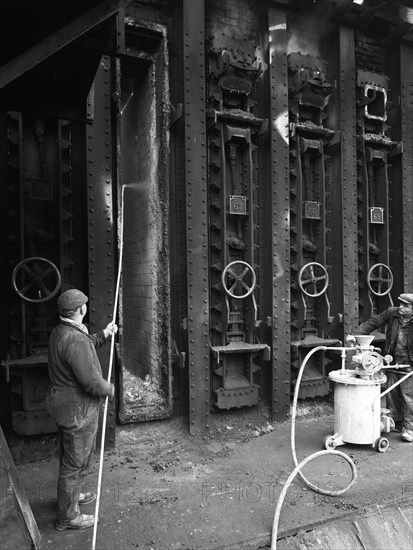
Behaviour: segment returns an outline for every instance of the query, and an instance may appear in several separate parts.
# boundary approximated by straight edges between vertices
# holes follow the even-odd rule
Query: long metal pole
[[[391,391],[396,387],[402,383],[408,378],[413,375],[413,371],[411,371],[401,378],[396,382],[389,387],[383,392],[379,395],[378,395],[374,398],[372,407],[374,410],[374,404],[376,400],[382,397]],[[403,367],[410,366],[408,365],[403,365]]]
[[[92,544],[92,550],[95,550],[96,546],[97,527],[99,516],[99,509],[101,489],[102,474],[103,468],[104,447],[108,406],[108,396],[106,396],[104,404],[104,409],[102,425],[102,432],[100,454],[96,502],[95,509],[95,517]],[[114,305],[112,322],[115,322],[118,304],[118,302],[123,254],[123,220],[124,198],[124,187],[122,187],[121,202],[121,216],[120,239],[120,246],[119,261]],[[114,351],[115,334],[112,332],[110,355],[107,381],[110,382],[113,361]]]

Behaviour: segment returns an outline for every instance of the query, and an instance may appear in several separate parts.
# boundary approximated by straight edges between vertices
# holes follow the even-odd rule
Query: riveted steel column
[[[356,120],[355,53],[354,32],[351,28],[339,27],[339,63],[340,67],[339,84],[340,111],[341,151],[341,189],[343,210],[342,219],[342,230],[343,270],[343,298],[344,310],[343,325],[344,335],[349,334],[359,324],[359,302],[358,291],[359,277],[358,268],[357,181],[356,148]]]
[[[402,44],[400,52],[401,80],[401,104],[400,108],[403,149],[402,162],[402,193],[401,202],[403,226],[403,248],[402,252],[404,273],[403,276],[404,291],[411,292],[413,288],[413,195],[413,156],[413,68],[412,61],[413,49],[410,45]]]
[[[272,368],[272,402],[271,409],[273,418],[281,419],[289,414],[290,394],[290,345],[291,341],[290,322],[290,268],[289,161],[288,124],[288,80],[287,57],[287,30],[286,13],[270,6],[268,13],[269,35],[269,64],[271,128],[271,169],[269,185],[271,186],[271,215],[272,223],[271,236],[272,258],[271,266],[272,272]]]
[[[187,281],[188,303],[188,354],[189,376],[189,429],[191,434],[198,434],[203,432],[207,426],[210,407],[210,381],[209,348],[208,261],[207,225],[207,192],[206,147],[205,94],[205,59],[204,0],[183,0],[183,34],[185,158],[187,229]]]
[[[114,232],[112,178],[111,106],[111,94],[110,57],[102,56],[87,103],[87,116],[94,120],[86,129],[87,195],[88,227],[89,307],[89,320],[91,332],[95,332],[104,328],[112,318],[113,312],[116,280],[114,260]],[[115,441],[115,417],[112,405],[108,411],[105,446],[112,446]],[[110,344],[97,349],[104,377],[107,377],[109,365]]]
[[[171,146],[170,234],[170,255],[174,260],[171,264],[171,311],[172,319],[179,319],[180,322],[172,323],[172,337],[177,345],[178,351],[181,355],[182,362],[176,361],[174,365],[173,376],[173,395],[174,414],[181,416],[188,416],[189,407],[188,398],[189,383],[188,379],[187,350],[187,331],[182,320],[187,318],[186,224],[186,199],[184,124],[181,116],[172,127],[170,132]],[[184,83],[183,69],[183,29],[182,4],[174,1],[174,26],[173,35],[170,39],[176,55],[170,57],[170,70],[172,85],[170,89],[171,95],[171,103],[176,110],[183,105]]]

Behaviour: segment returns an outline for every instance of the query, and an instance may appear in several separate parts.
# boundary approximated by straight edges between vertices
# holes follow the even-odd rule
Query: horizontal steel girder
[[[15,58],[0,68],[0,89],[35,67],[49,57],[116,13],[130,3],[131,0],[107,0],[93,8],[40,42],[19,56]]]

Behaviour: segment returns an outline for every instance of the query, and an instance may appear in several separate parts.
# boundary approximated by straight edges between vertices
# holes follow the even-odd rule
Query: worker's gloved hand
[[[356,339],[353,335],[349,334],[346,338],[346,342],[349,344],[354,344],[356,343]]]
[[[113,334],[116,334],[118,330],[118,327],[115,322],[113,322],[113,321],[109,323],[103,331],[105,338],[107,338]]]

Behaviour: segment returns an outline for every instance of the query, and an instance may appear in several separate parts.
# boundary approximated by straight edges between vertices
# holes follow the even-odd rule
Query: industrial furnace
[[[53,431],[42,402],[47,384],[47,339],[56,321],[55,305],[58,294],[69,287],[81,288],[89,297],[89,330],[101,329],[112,316],[117,270],[122,269],[115,365],[116,400],[108,417],[107,444],[115,442],[115,424],[186,416],[191,434],[207,431],[212,415],[248,407],[266,407],[275,421],[288,419],[298,371],[306,355],[316,347],[329,348],[312,357],[300,387],[300,399],[326,398],[331,392],[329,373],[336,368],[336,354],[331,352],[361,321],[392,304],[392,297],[413,288],[412,189],[413,124],[412,9],[409,2],[264,0],[131,0],[72,2],[59,10],[48,0],[24,13],[18,4],[1,6],[0,95],[1,252],[2,256],[1,414],[20,435]],[[100,355],[104,371],[109,359]]]

